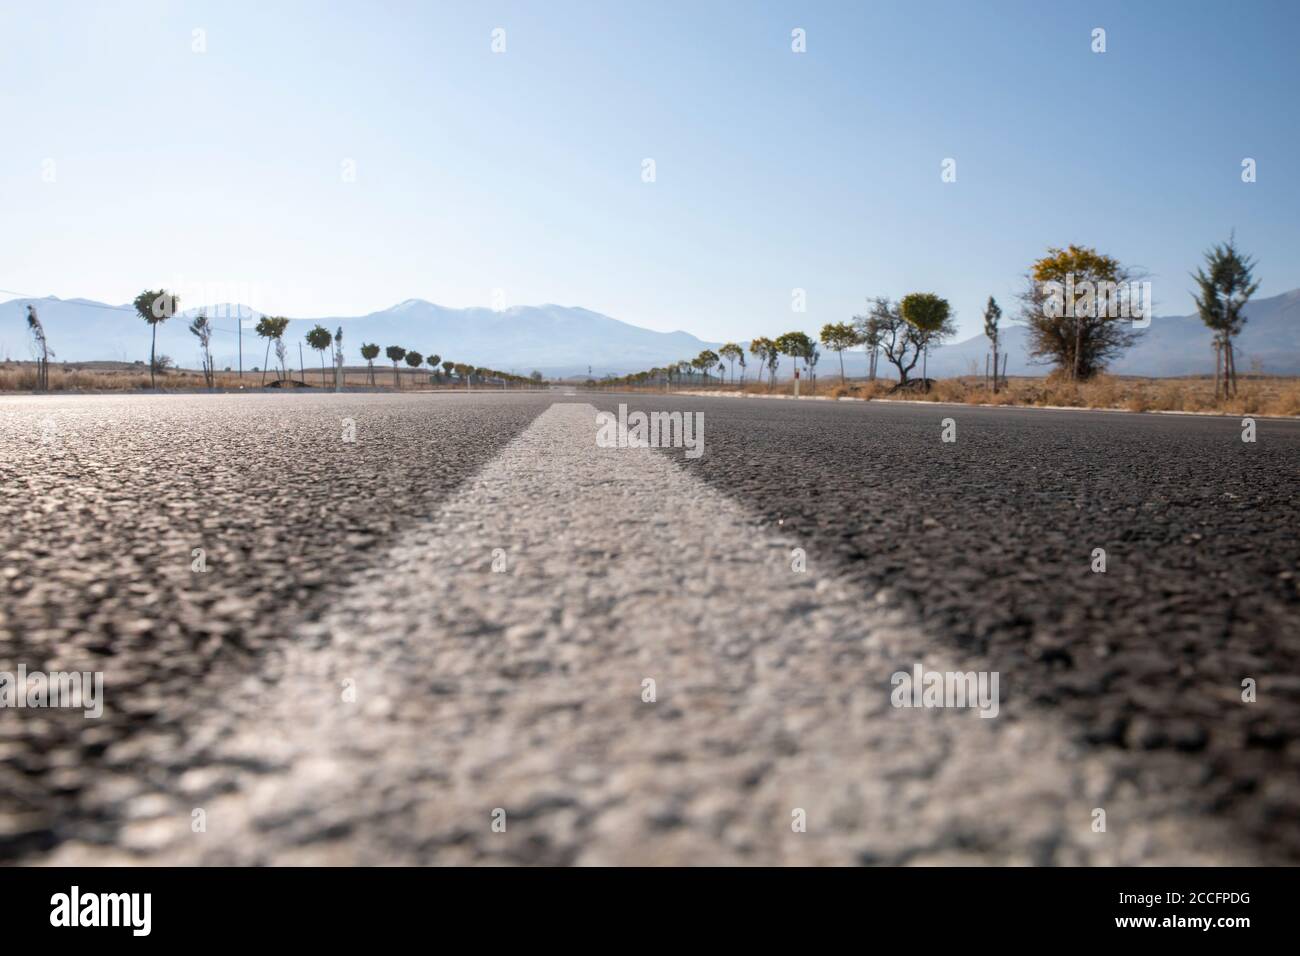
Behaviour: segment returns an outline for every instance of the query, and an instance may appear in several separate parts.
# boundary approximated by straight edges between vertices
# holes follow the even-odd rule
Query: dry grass
[[[1123,378],[1101,374],[1088,382],[1078,383],[1060,377],[1030,378],[1012,378],[994,394],[979,377],[936,380],[928,393],[912,391],[884,396],[880,382],[837,388],[843,395],[857,397],[894,398],[975,404],[1050,406],[1148,411],[1217,412],[1233,414],[1300,415],[1300,379],[1278,377],[1241,377],[1237,396],[1215,400],[1213,379],[1199,378],[1165,379]],[[886,392],[893,387],[891,383],[883,387]]]
[[[52,364],[48,372],[51,392],[109,392],[149,390],[150,378],[147,369],[133,364],[108,362]],[[0,392],[30,392],[35,390],[36,368],[32,362],[7,362],[0,365]],[[160,391],[201,391],[207,387],[200,371],[172,369],[156,377],[156,388]],[[241,378],[236,372],[217,371],[215,385],[224,390],[255,389],[262,387],[263,372],[246,370]],[[432,387],[429,372],[403,369],[401,379],[402,389],[427,389]],[[347,368],[343,376],[346,387],[369,387],[369,377],[365,368]],[[391,390],[394,386],[393,369],[376,366],[374,388]],[[307,368],[305,380],[308,387],[322,388],[320,371]],[[275,371],[268,370],[264,382],[269,387],[276,378]],[[333,389],[332,372],[326,371],[325,388]],[[290,383],[296,383],[302,376],[296,369],[290,375]]]
[[[1293,377],[1241,376],[1238,396],[1215,400],[1213,378],[1148,379],[1101,375],[1081,384],[1057,376],[1012,378],[994,394],[981,377],[965,377],[935,380],[928,392],[917,391],[893,392],[895,380],[819,382],[815,391],[802,381],[800,394],[839,398],[926,401],[974,404],[1069,407],[1139,411],[1209,412],[1287,416],[1300,416],[1300,379]],[[758,395],[793,395],[792,382],[778,382],[774,388],[750,382],[742,386],[721,386],[710,390]]]
[[[50,391],[129,391],[151,388],[148,371],[89,368],[51,364],[49,372]],[[35,391],[36,373],[32,365],[25,363],[0,366],[0,391]],[[205,385],[202,374],[183,371],[169,371],[156,379],[159,390],[179,390],[202,389]],[[218,386],[238,388],[237,376],[218,373]],[[234,384],[229,383],[227,379],[235,379]]]

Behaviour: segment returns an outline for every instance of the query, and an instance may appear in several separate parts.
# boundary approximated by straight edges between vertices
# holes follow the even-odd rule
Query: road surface
[[[498,394],[0,397],[0,671],[102,671],[104,716],[61,708],[0,710],[0,859],[29,863],[455,863],[1064,864],[1296,862],[1300,857],[1300,603],[1296,594],[1299,424],[1261,419],[1249,444],[1237,419],[911,405],[774,401],[550,392]],[[702,414],[705,451],[598,447],[596,413],[629,408]],[[895,674],[997,675],[996,716],[968,707],[898,707]]]

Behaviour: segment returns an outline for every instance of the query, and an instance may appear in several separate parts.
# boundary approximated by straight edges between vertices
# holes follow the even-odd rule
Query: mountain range
[[[332,331],[342,327],[348,364],[360,364],[359,347],[364,341],[386,346],[395,344],[446,359],[526,374],[536,369],[548,376],[623,374],[694,357],[703,349],[720,347],[686,332],[655,332],[584,308],[553,305],[521,306],[499,311],[483,308],[454,309],[411,298],[390,308],[363,316],[292,320],[286,336],[292,365],[298,363],[297,344],[317,322]],[[31,356],[25,316],[28,303],[35,306],[57,361],[148,360],[149,330],[129,305],[116,306],[87,299],[15,298],[0,304],[0,358],[26,359]],[[1110,370],[1120,375],[1166,376],[1213,373],[1210,332],[1196,316],[1155,316],[1139,342],[1113,363]],[[1240,371],[1260,370],[1276,374],[1300,374],[1300,289],[1248,303],[1246,327],[1237,340]],[[214,320],[213,353],[217,368],[238,367],[241,323],[244,369],[262,366],[266,360],[265,343],[251,329],[262,313],[244,305],[217,304],[204,309]],[[983,371],[989,342],[982,334],[933,349],[928,359],[928,373],[932,378]],[[192,308],[158,327],[158,350],[185,367],[198,367],[198,343],[185,327],[199,309]],[[1026,328],[1004,321],[1002,349],[1009,355],[1009,375],[1042,374],[1047,367],[1029,363]],[[863,375],[866,356],[857,348],[844,356],[849,374]],[[820,376],[838,374],[839,362],[833,353],[824,353],[818,368]],[[319,366],[319,358],[304,346],[305,364]],[[880,375],[893,373],[882,358]]]

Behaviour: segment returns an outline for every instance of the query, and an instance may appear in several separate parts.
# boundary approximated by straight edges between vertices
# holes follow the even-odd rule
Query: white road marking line
[[[288,649],[280,665],[231,696],[235,712],[249,712],[216,747],[224,760],[278,769],[244,774],[237,789],[207,807],[208,833],[160,839],[160,860],[316,863],[533,861],[592,863],[1031,863],[1244,862],[1220,828],[1181,813],[1178,795],[1133,794],[1117,755],[1078,752],[1052,719],[1016,706],[1013,675],[1002,674],[1002,715],[986,721],[970,711],[894,709],[889,676],[920,661],[927,670],[979,670],[994,665],[946,660],[937,643],[824,572],[813,550],[806,573],[792,572],[790,551],[801,543],[758,528],[745,510],[655,450],[596,448],[593,406],[556,403],[448,501],[437,519],[408,533],[379,567],[346,591],[328,617]],[[1091,832],[1094,807],[1107,809],[1109,833]],[[506,833],[490,829],[495,808],[506,810]],[[805,811],[808,832],[792,832],[793,811]],[[645,679],[655,681],[656,702],[642,701]],[[491,571],[494,552],[508,563],[504,574]]]

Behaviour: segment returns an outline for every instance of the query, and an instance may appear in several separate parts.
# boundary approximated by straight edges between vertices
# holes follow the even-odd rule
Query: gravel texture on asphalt
[[[245,674],[258,672],[269,648],[278,648],[301,622],[315,616],[358,570],[376,563],[402,531],[436,513],[437,503],[498,452],[549,403],[545,395],[460,396],[320,394],[0,398],[0,670],[103,670],[107,711],[96,721],[69,710],[0,710],[0,860],[42,853],[66,840],[119,846],[135,821],[189,773],[213,772],[201,732],[207,717],[194,706],[198,686],[234,686]],[[196,547],[205,550],[206,573],[193,571]],[[355,420],[355,442],[344,441],[344,417]],[[431,561],[451,544],[433,542]]]
[[[953,406],[680,398],[642,395],[600,396],[601,408],[702,410],[706,424],[704,456],[680,465],[741,503],[805,547],[811,567],[834,572],[858,591],[904,609],[946,648],[983,658],[1002,674],[1004,691],[1064,720],[1081,745],[1133,754],[1141,789],[1185,792],[1197,813],[1229,822],[1257,859],[1300,860],[1300,606],[1296,577],[1300,551],[1300,422],[1259,419],[1254,443],[1242,442],[1242,419]],[[1093,549],[1106,549],[1106,573],[1091,571]],[[1242,702],[1242,681],[1257,682],[1257,702]],[[956,424],[956,442],[941,441],[944,418]]]
[[[339,595],[326,614],[269,655],[264,671],[231,688],[203,686],[187,710],[191,737],[177,757],[195,768],[149,800],[112,850],[67,841],[50,862],[377,863],[1209,863],[1246,859],[1220,826],[1188,815],[1180,794],[1141,792],[1119,755],[1082,752],[1046,713],[1024,713],[1011,700],[990,720],[973,711],[893,708],[890,677],[897,670],[982,670],[985,663],[944,653],[901,612],[863,601],[830,574],[798,571],[793,538],[759,530],[745,510],[651,450],[597,448],[592,405],[555,404],[441,506],[440,515],[407,531],[383,561]],[[1094,807],[1107,809],[1107,832],[1092,831]],[[203,810],[204,832],[190,826],[195,807]]]
[[[705,454],[595,449],[592,411],[561,395],[312,395],[0,399],[0,670],[103,669],[107,712],[97,721],[66,710],[0,710],[0,857],[28,862],[884,862],[1172,863],[1293,861],[1300,858],[1296,490],[1300,427],[1260,420],[1256,444],[1242,444],[1239,420],[915,406],[599,396],[595,403],[705,412]],[[891,708],[889,676],[920,662],[928,670],[998,671],[1000,715]],[[1107,549],[1107,573],[1089,571],[1093,547]],[[790,570],[791,548],[807,550],[808,572]],[[1240,700],[1245,677],[1258,680],[1258,702]],[[940,441],[941,419],[957,422],[957,442]],[[1091,832],[1096,807],[1107,810],[1107,833]],[[356,443],[342,441],[343,417],[356,419]],[[794,809],[807,811],[807,833],[791,831]],[[192,571],[193,548],[204,548],[207,572]],[[657,701],[642,701],[644,679],[656,680]],[[495,809],[505,811],[506,833],[491,829]]]

